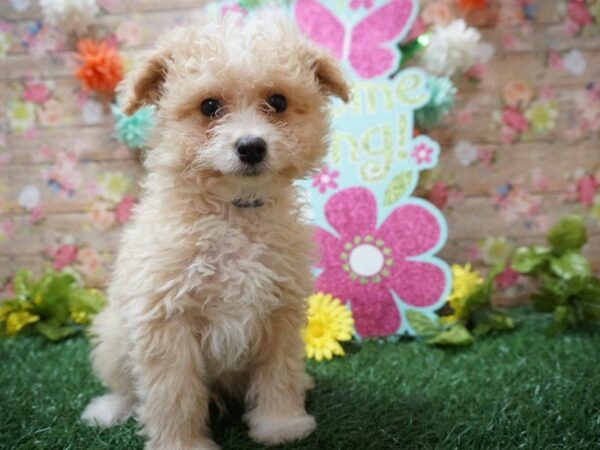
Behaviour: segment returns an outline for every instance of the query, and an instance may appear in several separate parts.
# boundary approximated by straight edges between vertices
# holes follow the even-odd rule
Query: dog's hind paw
[[[133,401],[125,397],[115,394],[108,394],[103,396],[97,397],[91,401],[85,409],[81,417],[82,421],[91,426],[106,428],[125,422],[131,416],[133,409]]]
[[[250,431],[249,433],[250,437],[258,442],[267,446],[272,446],[304,438],[310,434],[316,427],[316,422],[312,416],[305,414],[306,415],[287,417],[253,417],[249,418]]]

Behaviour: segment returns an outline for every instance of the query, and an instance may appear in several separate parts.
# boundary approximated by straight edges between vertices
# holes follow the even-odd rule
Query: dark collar
[[[261,199],[249,200],[236,199],[232,201],[232,204],[238,208],[258,208],[263,206],[265,202]]]

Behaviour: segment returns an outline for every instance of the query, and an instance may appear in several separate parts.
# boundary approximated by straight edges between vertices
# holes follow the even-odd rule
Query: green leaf
[[[441,330],[441,326],[437,322],[433,320],[423,313],[415,310],[406,310],[406,316],[410,325],[417,335],[422,336],[432,336]]]
[[[514,329],[515,325],[514,321],[507,312],[502,311],[495,308],[488,308],[484,313],[479,316],[476,320],[477,325],[473,329],[472,333],[476,336],[484,335],[496,331],[504,331]]]
[[[44,317],[50,317],[57,320],[61,323],[67,322],[69,315],[69,290],[76,287],[76,280],[72,275],[65,273],[54,273],[51,280],[47,285],[45,294],[36,308],[36,312]]]
[[[76,287],[69,290],[68,300],[69,308],[76,311],[83,312],[90,315],[95,315],[102,309],[106,302],[103,294],[99,290]]]
[[[443,346],[464,346],[472,344],[473,338],[469,331],[461,324],[454,324],[448,330],[441,331],[427,341],[427,344]]]
[[[391,205],[396,202],[409,191],[414,183],[415,177],[415,171],[409,170],[400,173],[394,177],[386,188],[384,196],[384,205],[387,206]]]
[[[36,323],[35,326],[36,331],[43,335],[50,340],[55,341],[61,340],[73,334],[77,331],[77,328],[73,326],[62,326],[56,319],[50,319],[45,321]]]
[[[574,251],[568,251],[561,256],[555,258],[551,258],[550,265],[551,270],[558,276],[565,279],[570,279],[576,277],[587,277],[590,273],[590,266],[588,261],[581,253]]]
[[[544,247],[534,246],[529,247],[521,247],[516,250],[512,260],[511,268],[514,270],[521,273],[530,273],[542,268],[543,264],[548,260],[550,253],[548,249]]]
[[[562,332],[568,328],[569,322],[569,311],[567,305],[561,305],[556,308],[553,314],[553,321],[546,330],[546,334],[550,336],[554,336]]]
[[[582,219],[580,216],[569,216],[560,220],[549,232],[547,239],[555,254],[561,255],[570,250],[580,250],[587,241],[587,232]]]
[[[23,301],[28,299],[30,294],[31,280],[31,271],[24,269],[20,269],[14,276],[12,282],[15,295],[18,299]]]

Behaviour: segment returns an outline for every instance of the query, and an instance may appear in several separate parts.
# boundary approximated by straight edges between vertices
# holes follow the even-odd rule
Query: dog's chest
[[[288,280],[282,269],[281,256],[278,251],[263,240],[257,238],[257,234],[239,227],[232,226],[226,222],[216,222],[203,226],[204,230],[197,240],[197,255],[188,271],[195,280],[194,296],[201,306],[200,310],[204,324],[200,339],[203,350],[217,371],[241,369],[255,350],[255,346],[264,327],[268,325],[269,315],[282,304],[280,286]]]

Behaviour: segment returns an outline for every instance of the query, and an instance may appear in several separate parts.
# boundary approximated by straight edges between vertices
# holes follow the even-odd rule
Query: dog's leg
[[[208,419],[209,395],[205,381],[204,365],[198,342],[190,326],[182,318],[170,319],[155,319],[134,331],[135,359],[134,374],[137,382],[136,386],[140,404],[137,411],[138,419],[149,439],[146,445],[146,450],[213,450],[219,447],[209,438]]]
[[[135,399],[132,376],[126,365],[128,342],[125,328],[121,323],[121,316],[109,305],[95,318],[92,329],[94,347],[92,351],[92,364],[95,372],[104,384],[112,393],[95,398],[86,408],[80,418],[89,425],[105,428],[119,424],[127,420],[132,415]]]
[[[314,418],[306,413],[304,405],[306,389],[310,386],[310,379],[306,373],[303,355],[304,352],[300,334],[304,312],[290,309],[277,311],[272,317],[269,333],[274,333],[265,339],[255,366],[251,371],[250,385],[247,395],[247,402],[250,409],[245,417],[250,429],[250,437],[265,445],[276,445],[305,437],[313,431],[316,425]]]

